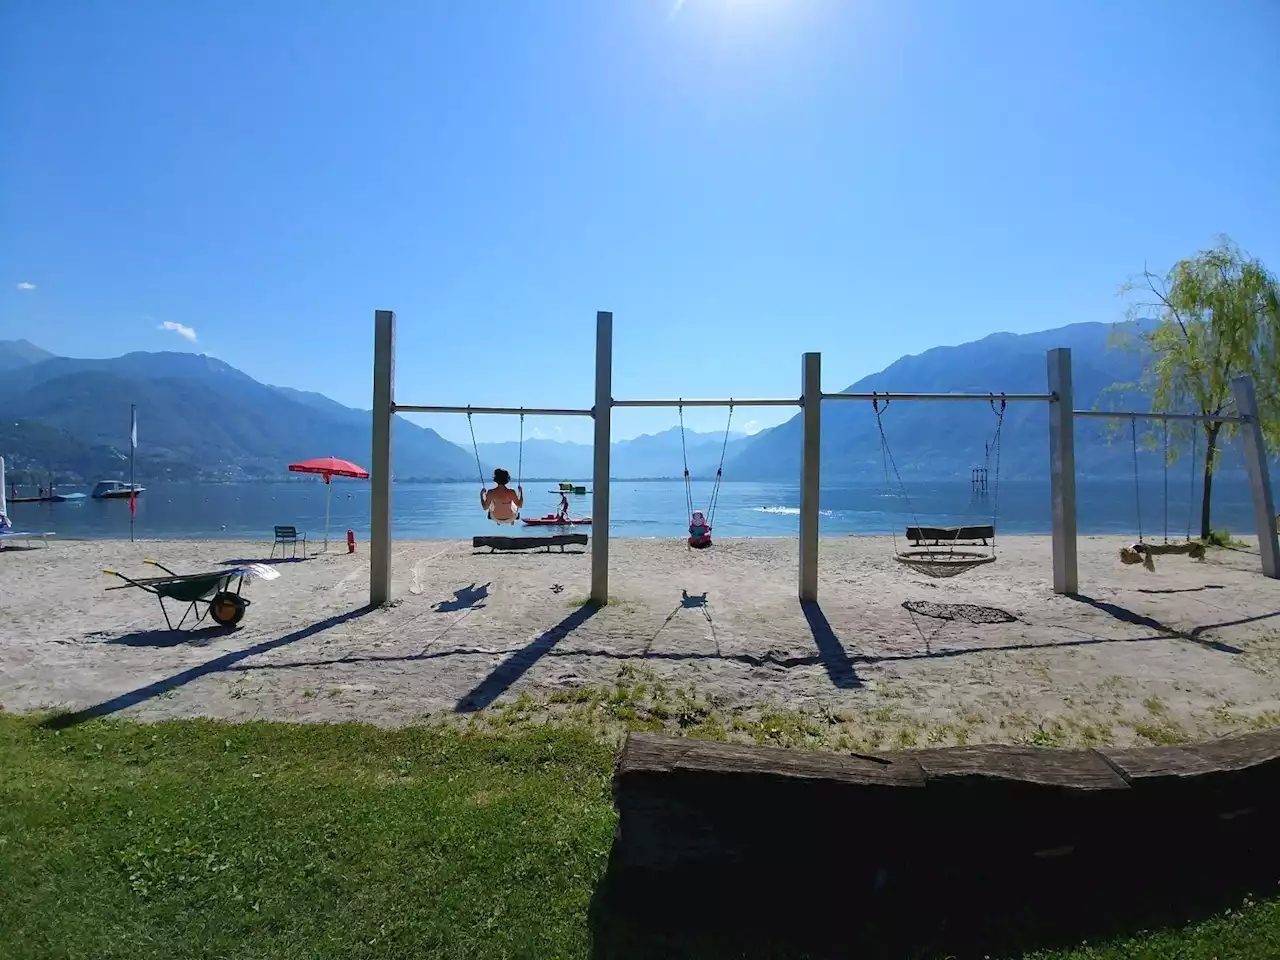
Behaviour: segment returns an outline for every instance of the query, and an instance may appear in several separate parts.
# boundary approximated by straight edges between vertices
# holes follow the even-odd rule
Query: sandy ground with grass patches
[[[600,610],[587,606],[589,553],[492,555],[456,541],[398,541],[394,549],[393,604],[367,610],[368,553],[335,553],[275,564],[282,576],[245,586],[252,603],[240,628],[167,631],[155,598],[136,590],[112,590],[104,566],[145,577],[144,556],[190,573],[268,555],[264,544],[224,542],[54,542],[46,549],[0,551],[0,708],[13,712],[54,711],[145,719],[182,716],[403,724],[441,718],[500,725],[567,713],[591,723],[803,745],[871,748],[926,743],[1013,741],[1049,744],[1174,742],[1280,723],[1280,583],[1262,578],[1256,548],[1211,551],[1206,562],[1165,556],[1154,573],[1119,563],[1119,537],[1080,539],[1081,597],[1053,595],[1048,537],[1002,537],[999,561],[950,580],[931,579],[895,563],[888,538],[854,537],[822,540],[820,605],[806,610],[796,601],[796,540],[767,538],[726,540],[699,554],[671,541],[622,540],[611,543],[611,603]]]

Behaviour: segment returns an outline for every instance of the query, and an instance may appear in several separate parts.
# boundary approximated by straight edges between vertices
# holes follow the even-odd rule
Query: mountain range
[[[333,455],[359,463],[369,462],[371,443],[370,412],[344,406],[320,393],[263,384],[216,358],[190,353],[132,353],[109,359],[60,358],[24,340],[0,342],[0,454],[6,458],[9,480],[20,484],[89,482],[127,476],[130,405],[136,405],[141,447],[138,480],[221,480],[285,478],[284,464],[316,455]],[[393,465],[401,480],[468,480],[476,476],[475,453],[447,441],[435,431],[398,416],[393,436]],[[536,439],[524,441],[523,457],[516,442],[479,445],[485,475],[499,465],[529,477],[586,479],[592,472],[591,446]],[[681,476],[680,432],[674,429],[613,444],[614,474],[620,477]],[[725,435],[690,432],[686,435],[691,470],[700,475],[714,473]],[[731,434],[730,449],[746,436]]]
[[[0,410],[6,426],[0,433],[0,450],[11,465],[44,479],[49,470],[66,482],[118,477],[127,469],[130,404],[136,405],[143,456],[139,458],[145,479],[239,479],[279,477],[286,462],[319,455],[332,455],[359,462],[368,461],[371,445],[370,414],[341,405],[321,395],[262,384],[218,359],[190,353],[131,353],[117,358],[85,360],[52,356],[24,341],[0,343]],[[468,475],[469,456],[431,430],[400,418],[394,433],[393,456],[400,474],[443,480]]]
[[[1043,402],[1008,402],[1001,421],[993,405],[971,402],[894,401],[877,416],[871,401],[825,401],[822,417],[823,481],[883,479],[886,465],[881,446],[881,429],[894,465],[904,479],[967,476],[972,467],[987,465],[994,469],[996,429],[999,425],[1000,476],[1010,479],[1040,479],[1048,474],[1047,409]],[[1047,349],[1067,346],[1072,352],[1074,407],[1149,410],[1150,399],[1116,387],[1138,381],[1145,360],[1141,352],[1116,346],[1112,324],[1082,323],[1046,331],[1019,335],[1000,333],[957,346],[940,347],[900,359],[838,392],[847,393],[887,392],[1036,394],[1047,392]],[[735,456],[726,467],[726,475],[781,481],[798,476],[802,418],[798,416],[764,433]],[[1114,476],[1133,471],[1132,445],[1117,438],[1114,422],[1081,419],[1076,422],[1077,470],[1080,476]],[[1139,459],[1148,461],[1156,456],[1148,445],[1141,446]]]
[[[367,464],[371,448],[370,412],[344,406],[319,393],[263,384],[214,357],[189,353],[132,353],[106,360],[57,357],[25,340],[0,341],[0,450],[17,482],[45,482],[51,470],[62,483],[123,476],[127,470],[129,405],[137,405],[140,435],[139,480],[282,478],[287,461],[328,454]],[[1046,389],[1046,350],[1060,345],[1072,348],[1076,407],[1149,408],[1149,400],[1115,389],[1138,379],[1145,358],[1138,352],[1113,347],[1110,324],[1085,323],[1022,335],[1003,333],[902,358],[840,392],[1039,393]],[[989,404],[893,401],[878,422],[870,402],[823,402],[823,481],[880,479],[884,476],[880,424],[902,479],[966,476],[972,467],[994,462],[993,441],[999,419]],[[713,476],[724,450],[726,479],[791,481],[799,477],[800,414],[780,425],[753,435],[715,433],[685,432],[689,469],[697,477]],[[467,480],[477,477],[476,453],[450,442],[431,429],[397,417],[392,464],[399,480]],[[479,444],[479,457],[486,476],[498,464],[525,477],[585,479],[592,473],[591,445],[526,438],[522,451],[516,442]],[[1000,474],[1006,478],[1041,478],[1048,472],[1045,404],[1010,402],[1000,428]],[[616,478],[680,477],[683,467],[680,431],[675,428],[613,444],[611,474]],[[1077,422],[1077,462],[1082,476],[1119,476],[1133,470],[1132,447],[1102,420]],[[1158,454],[1142,449],[1143,469],[1159,468]]]

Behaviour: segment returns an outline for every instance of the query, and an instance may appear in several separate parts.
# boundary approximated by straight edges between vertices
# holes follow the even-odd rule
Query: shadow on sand
[[[771,652],[761,654],[716,652],[652,651],[648,643],[642,651],[633,652],[604,649],[574,649],[572,657],[611,659],[621,662],[649,661],[678,662],[720,661],[754,668],[770,666],[786,669],[822,665],[837,689],[857,689],[864,683],[855,671],[858,665],[952,659],[977,654],[1017,653],[1139,643],[1193,642],[1213,651],[1231,654],[1243,653],[1240,648],[1201,636],[1207,631],[1280,615],[1272,614],[1198,626],[1189,631],[1178,631],[1159,622],[1108,602],[1077,596],[1078,602],[1087,603],[1120,620],[1153,630],[1150,635],[1131,637],[1083,637],[1045,642],[1022,642],[964,647],[928,648],[922,652],[850,655],[818,604],[801,604],[818,653],[786,656]],[[541,658],[559,656],[554,647],[561,638],[595,614],[597,608],[586,605],[513,654],[454,708],[458,712],[473,712],[490,704]],[[422,662],[446,658],[490,655],[492,651],[466,647],[401,655],[370,655],[229,667],[239,671],[276,670],[337,665]],[[684,594],[681,601],[658,629],[659,633],[680,610],[698,609],[711,620],[705,595]],[[454,601],[440,601],[446,608]]]
[[[819,659],[826,670],[829,678],[834,686],[839,689],[855,689],[863,685],[854,669],[854,659],[849,656],[843,644],[832,628],[827,618],[817,602],[801,601],[801,608],[818,650]]]
[[[1244,653],[1242,649],[1223,642],[1207,638],[1202,635],[1211,630],[1255,622],[1280,616],[1280,611],[1194,627],[1188,632],[1167,625],[1150,616],[1138,613],[1111,601],[1100,600],[1083,594],[1076,594],[1069,598],[1099,610],[1123,622],[1159,632],[1169,637],[1188,641],[1218,652],[1233,654]]]
[[[235,633],[238,628],[234,626],[223,626],[212,624],[203,627],[185,630],[179,629],[158,629],[139,631],[123,635],[106,640],[106,644],[134,647],[165,648],[183,645],[197,647],[209,644],[218,639]]]
[[[333,616],[280,637],[260,642],[244,649],[227,653],[173,675],[124,693],[101,703],[75,711],[56,714],[44,720],[40,726],[51,729],[62,729],[93,719],[107,716],[134,706],[208,675],[229,669],[242,660],[268,652],[315,635],[340,624],[365,615],[371,608],[364,607]]]
[[[512,653],[475,687],[457,701],[454,710],[458,713],[469,713],[484,709],[515,683],[562,639],[596,614],[600,608],[598,604],[587,602],[524,647]]]
[[[478,586],[473,582],[470,586],[461,588],[454,591],[454,597],[450,600],[440,601],[432,607],[434,612],[441,613],[455,612],[473,609],[482,609],[486,606],[482,601],[488,597],[490,582]]]

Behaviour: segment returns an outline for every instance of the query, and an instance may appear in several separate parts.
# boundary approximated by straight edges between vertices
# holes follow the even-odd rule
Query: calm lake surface
[[[263,539],[275,524],[293,524],[316,539],[324,535],[325,486],[320,481],[261,484],[153,484],[138,500],[135,535],[140,538],[200,538]],[[997,497],[972,498],[967,480],[910,484],[907,498],[886,495],[883,485],[857,484],[826,487],[822,492],[821,532],[825,535],[886,534],[912,523],[947,524],[990,522]],[[479,507],[476,483],[408,484],[393,486],[393,533],[396,538],[457,539],[508,529],[488,522]],[[796,484],[725,482],[713,525],[719,536],[798,536],[799,489]],[[688,518],[683,481],[613,481],[611,537],[683,537]],[[52,532],[67,538],[128,538],[128,501],[88,501],[9,505],[16,528]],[[1080,532],[1138,534],[1133,481],[1081,481],[1078,486]],[[1004,481],[999,488],[997,527],[1003,533],[1049,533],[1048,483]],[[362,542],[369,537],[369,488],[366,483],[334,480],[331,536],[342,539],[350,527]],[[1245,480],[1224,475],[1214,480],[1214,526],[1243,534],[1255,532]],[[1142,528],[1148,539],[1163,534],[1162,486],[1158,483],[1141,488]],[[1187,533],[1189,492],[1186,482],[1170,485],[1168,515],[1170,537]],[[559,500],[551,482],[526,484],[527,516],[553,512]],[[694,508],[706,510],[711,483],[694,484]],[[574,515],[590,515],[591,494],[571,498]]]

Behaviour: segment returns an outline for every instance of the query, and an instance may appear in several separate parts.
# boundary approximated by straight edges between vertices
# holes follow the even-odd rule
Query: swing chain
[[[1198,442],[1198,427],[1192,426],[1192,443],[1189,474],[1189,495],[1187,517],[1187,541],[1190,543],[1193,519],[1195,496],[1196,461]]]
[[[1138,544],[1143,543],[1140,482],[1139,477],[1139,464],[1136,431],[1136,418],[1131,416],[1131,439],[1134,474],[1135,501],[1137,521]]]
[[[707,521],[709,527],[714,527],[714,517],[721,487],[722,473],[727,451],[734,407],[734,400],[729,398],[729,411],[722,446],[722,452],[718,467],[708,510]]]
[[[522,491],[522,473],[523,451],[523,441],[525,414],[522,407],[520,408],[519,427],[518,462],[517,479],[517,491],[523,500]],[[515,515],[515,519],[520,519],[521,515],[519,507]]]
[[[1001,451],[1001,441],[1004,417],[1007,409],[1007,397],[1003,391],[1000,396],[1000,405],[996,407],[994,395],[990,401],[991,406],[997,417],[997,426],[989,449],[993,449],[995,454],[995,467],[992,503],[992,556],[996,555],[998,509]]]
[[[683,473],[686,495],[687,513],[691,518],[693,511],[693,507],[690,472],[688,467],[687,450],[683,417],[683,403],[681,397],[678,404],[680,432],[682,451]]]
[[[905,503],[914,525],[918,528],[920,524],[909,495],[903,482],[888,442],[882,419],[883,415],[887,410],[890,402],[888,397],[883,398],[883,406],[873,390],[873,404],[880,441],[885,482],[885,497],[893,497],[889,476],[890,466],[897,481],[901,498]],[[896,531],[897,527],[893,523],[891,518],[891,532],[895,557],[899,553]]]
[[[1168,536],[1169,526],[1169,501],[1168,492],[1169,470],[1169,420],[1163,420],[1162,443],[1163,473],[1163,496],[1162,500],[1163,520],[1163,543],[1167,544],[1169,540]]]
[[[468,405],[466,415],[476,461],[478,474],[482,489],[485,488],[485,481],[483,469],[480,459],[476,437],[474,432],[473,417],[470,405]]]

